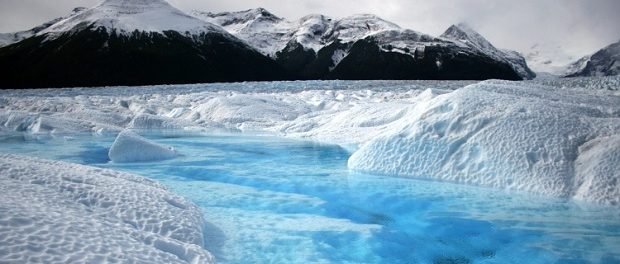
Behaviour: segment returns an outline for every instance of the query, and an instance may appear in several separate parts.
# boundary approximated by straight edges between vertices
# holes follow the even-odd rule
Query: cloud
[[[198,9],[216,12],[242,10],[258,7],[264,7],[279,16],[293,20],[311,13],[319,13],[334,17],[342,17],[358,13],[373,13],[407,28],[438,36],[453,23],[466,22],[476,29],[498,47],[520,50],[525,50],[537,43],[564,47],[567,52],[582,56],[620,39],[620,0],[519,0],[383,0],[379,1],[373,0],[296,0],[168,0],[174,5],[184,10]],[[0,32],[14,31],[27,28],[68,13],[74,6],[93,6],[100,0],[0,0]]]

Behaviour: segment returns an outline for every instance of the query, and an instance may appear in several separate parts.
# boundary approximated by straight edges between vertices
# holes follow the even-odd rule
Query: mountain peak
[[[53,25],[38,34],[47,34],[49,33],[60,34],[77,30],[81,30],[86,27],[97,28],[103,28],[111,32],[115,32],[121,34],[130,34],[135,31],[148,32],[153,32],[176,31],[182,33],[198,34],[206,32],[217,32],[223,34],[229,34],[214,25],[189,15],[174,7],[165,0],[106,0],[95,7],[77,12],[68,18]]]
[[[447,39],[456,41],[471,47],[477,48],[481,50],[491,51],[492,50],[497,50],[490,42],[467,24],[465,23],[460,23],[455,25],[451,25],[440,37]]]
[[[527,79],[531,79],[535,77],[535,73],[531,71],[522,55],[517,52],[500,50],[495,47],[485,38],[466,23],[460,23],[455,25],[451,25],[440,37],[454,42],[465,47],[468,47],[490,56],[498,60],[502,60],[508,62],[519,74],[521,76]]]
[[[270,17],[279,18],[264,8],[260,7],[257,8],[248,10],[257,15],[259,15],[265,17]]]
[[[252,24],[265,22],[270,23],[276,23],[282,21],[282,18],[278,17],[262,7],[257,8],[232,12],[224,12],[214,13],[195,10],[191,11],[191,14],[202,20],[222,26],[228,30],[237,33],[248,27],[252,27]],[[229,28],[229,26],[233,26],[233,28]]]

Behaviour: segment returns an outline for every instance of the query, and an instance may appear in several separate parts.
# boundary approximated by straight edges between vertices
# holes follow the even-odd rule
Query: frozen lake
[[[108,151],[116,134],[93,135],[89,133],[76,134],[35,135],[28,133],[3,131],[0,135],[0,152],[21,154],[131,172],[159,181],[173,191],[191,200],[200,207],[208,224],[205,229],[205,247],[214,254],[219,263],[620,263],[620,212],[616,208],[542,197],[537,195],[441,182],[354,173],[347,168],[347,161],[351,154],[339,146],[246,133],[175,133],[154,130],[144,135],[153,141],[174,147],[183,156],[165,161],[121,164],[109,162]]]

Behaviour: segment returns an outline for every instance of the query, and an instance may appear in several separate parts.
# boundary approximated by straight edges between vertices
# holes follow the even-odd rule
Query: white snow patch
[[[0,262],[7,263],[107,263],[128,261],[142,263],[213,263],[215,258],[203,248],[203,222],[201,210],[189,201],[166,190],[159,184],[144,178],[125,173],[57,161],[44,160],[22,156],[1,154],[0,159]]]
[[[174,158],[178,155],[174,148],[156,143],[145,138],[129,130],[125,130],[118,134],[118,135],[111,147],[108,154],[109,158],[114,162],[122,163],[127,162],[140,162],[164,160]]]
[[[337,66],[348,54],[345,50],[337,49],[333,54],[331,58],[332,58],[332,61],[333,65],[329,67],[330,72],[331,71],[337,67]]]

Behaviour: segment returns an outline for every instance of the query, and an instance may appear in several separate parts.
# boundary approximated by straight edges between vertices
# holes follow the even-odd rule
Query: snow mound
[[[610,184],[620,180],[620,170],[614,170],[618,155],[616,134],[620,131],[619,97],[586,94],[582,91],[554,89],[550,87],[525,86],[507,82],[488,81],[473,85],[433,98],[426,108],[409,115],[397,126],[365,144],[349,158],[349,168],[359,171],[446,181],[529,192],[565,198],[572,198],[609,204],[617,204],[619,197],[618,185]],[[596,137],[601,142],[581,151],[580,147]]]
[[[0,263],[113,263],[124,262],[151,263],[213,263],[214,259],[203,247],[203,219],[199,208],[181,197],[167,191],[157,183],[141,177],[119,172],[57,161],[51,161],[15,155],[0,155]]]
[[[153,142],[129,130],[123,130],[117,137],[111,147],[108,154],[109,158],[114,162],[122,163],[127,162],[142,162],[163,160],[175,158],[178,155],[174,148]]]

